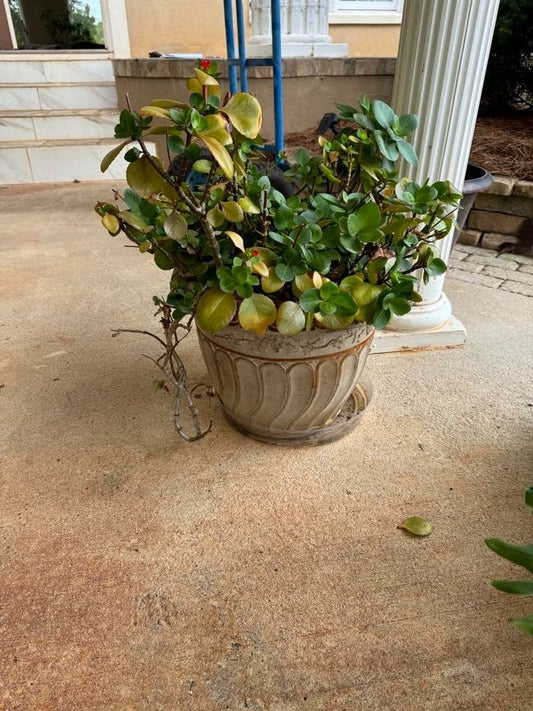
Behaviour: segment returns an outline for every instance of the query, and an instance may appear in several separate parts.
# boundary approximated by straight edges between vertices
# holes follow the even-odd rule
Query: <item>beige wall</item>
[[[162,52],[190,52],[201,53],[207,56],[226,56],[223,5],[222,0],[158,0],[152,3],[145,0],[126,0],[127,13],[132,57],[147,57],[150,51],[155,50]]]
[[[162,52],[190,52],[201,53],[207,56],[226,56],[223,7],[222,0],[158,0],[152,3],[145,0],[126,0],[132,57],[147,57],[150,51],[155,50]],[[348,44],[350,57],[393,57],[397,55],[400,25],[337,24],[329,26],[329,32],[334,42]],[[245,4],[245,15],[247,36],[251,33],[248,11]]]
[[[396,57],[398,52],[400,29],[401,25],[397,24],[392,25],[380,24],[373,25],[367,24],[353,25],[345,24],[329,25],[329,32],[334,43],[348,43],[348,53],[350,57]]]

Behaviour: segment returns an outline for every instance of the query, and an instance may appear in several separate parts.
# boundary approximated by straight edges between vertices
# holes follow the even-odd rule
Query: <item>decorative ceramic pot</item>
[[[346,329],[337,331],[319,330],[305,331],[290,337],[274,332],[267,332],[262,338],[237,326],[231,326],[210,335],[197,328],[201,350],[216,392],[221,402],[224,413],[228,420],[244,433],[261,440],[281,444],[321,444],[337,439],[352,429],[358,423],[358,416],[370,399],[370,388],[358,382],[374,337],[374,328],[364,323],[355,323]]]

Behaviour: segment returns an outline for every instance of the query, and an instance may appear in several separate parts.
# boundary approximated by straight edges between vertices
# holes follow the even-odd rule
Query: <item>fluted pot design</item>
[[[197,329],[202,353],[215,389],[227,418],[246,434],[266,441],[280,443],[320,443],[336,439],[350,429],[349,417],[342,418],[339,414],[356,388],[373,339],[374,328],[364,323],[357,323],[341,331],[312,330],[289,337],[275,332],[267,332],[262,338],[237,326],[231,326],[211,335]]]

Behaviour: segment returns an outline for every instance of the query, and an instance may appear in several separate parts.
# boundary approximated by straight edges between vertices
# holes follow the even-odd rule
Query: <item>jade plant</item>
[[[125,152],[127,188],[123,194],[114,190],[114,202],[97,202],[96,209],[110,235],[124,235],[170,275],[168,293],[153,297],[163,324],[165,353],[159,364],[181,392],[186,392],[181,361],[175,359],[179,328],[189,331],[193,320],[207,333],[235,325],[261,336],[272,330],[290,338],[305,329],[342,329],[359,320],[383,329],[394,315],[404,316],[420,298],[416,290],[417,281],[444,273],[446,266],[434,250],[434,243],[451,232],[460,195],[448,181],[419,184],[398,176],[395,165],[400,156],[413,165],[418,160],[407,138],[417,127],[417,118],[410,114],[398,117],[386,103],[363,96],[358,109],[338,104],[343,126],[334,138],[319,137],[322,155],[317,158],[300,149],[283,177],[286,190],[279,190],[279,169],[269,162],[260,133],[262,114],[258,100],[247,92],[223,96],[216,75],[216,65],[204,60],[188,83],[188,100],[158,99],[136,111],[129,108],[122,111],[114,135],[123,141],[102,160],[102,172],[130,144],[134,145]],[[155,136],[162,136],[166,147],[162,158],[151,154],[145,142]]]
[[[493,551],[502,557],[526,569],[529,573],[533,573],[533,544],[520,546],[508,543],[500,539],[491,538],[485,540],[486,545]],[[497,589],[503,592],[519,595],[533,595],[533,578],[528,580],[493,580],[492,585]],[[517,628],[533,636],[533,614],[521,617],[513,617],[509,619]],[[529,487],[526,492],[525,497],[525,504],[533,511],[533,487]]]

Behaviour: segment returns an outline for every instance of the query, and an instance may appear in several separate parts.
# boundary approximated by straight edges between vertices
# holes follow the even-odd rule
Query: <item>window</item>
[[[334,24],[338,23],[342,24],[346,23],[351,24],[396,24],[401,23],[401,15],[403,7],[403,0],[331,0],[331,6],[330,23]]]

